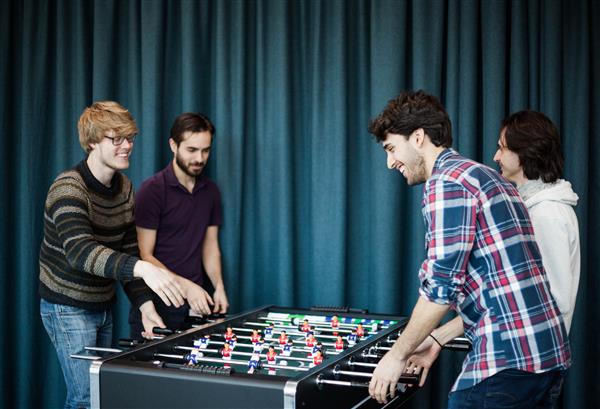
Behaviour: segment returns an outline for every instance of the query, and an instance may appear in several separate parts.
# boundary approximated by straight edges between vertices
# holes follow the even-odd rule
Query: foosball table
[[[381,407],[368,394],[368,384],[379,359],[389,350],[408,321],[406,317],[380,315],[345,309],[313,310],[266,306],[232,317],[200,321],[194,327],[92,362],[90,370],[91,402],[93,408],[180,408],[201,407],[220,408],[292,408],[329,407],[343,408],[360,407]],[[389,403],[389,407],[399,407],[419,388],[407,388],[406,384],[418,384],[418,375],[403,373],[396,398]]]

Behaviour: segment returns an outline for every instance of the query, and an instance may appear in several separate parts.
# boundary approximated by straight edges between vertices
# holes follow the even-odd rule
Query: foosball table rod
[[[290,356],[282,355],[280,354],[276,357],[281,360],[288,360],[306,362],[313,362],[313,360],[309,358],[305,358]],[[250,357],[256,354],[253,353],[231,350],[231,355],[248,356]],[[199,351],[203,353],[205,352],[218,354],[221,352],[216,349],[200,349]],[[193,347],[175,346],[174,349],[182,350],[186,350],[190,351],[194,349]],[[259,354],[260,358],[265,358],[268,356],[265,354]]]
[[[285,330],[287,334],[291,330],[297,331],[298,334],[304,335],[304,333],[298,330],[296,326],[288,325],[284,325],[278,324],[274,321],[274,328],[279,331],[274,331],[274,333],[280,333],[280,329],[281,330]],[[347,334],[351,333],[353,331],[350,329],[334,329],[330,327],[325,327],[315,326],[314,331],[318,331],[335,332]],[[255,322],[251,322],[249,321],[244,324],[262,327],[268,327],[270,324]],[[335,336],[331,335],[329,336],[335,338]],[[325,336],[324,334],[320,336]]]
[[[306,333],[299,330],[295,327],[279,326],[275,325],[274,328],[277,329],[281,329],[285,330],[288,335],[300,336],[304,337]],[[231,327],[234,331],[245,332],[251,332],[255,329],[235,327]],[[317,336],[321,338],[332,339],[336,339],[338,336],[332,335],[315,334],[315,338]],[[264,327],[268,326],[267,324],[247,322],[246,324],[250,325],[254,325]],[[352,332],[344,330],[345,331],[337,331],[339,332],[348,333]],[[275,334],[280,334],[282,331],[274,331]]]
[[[202,357],[198,357],[195,359],[199,362],[217,363],[224,364],[232,364],[245,366],[249,365],[247,361],[232,359],[225,360],[218,358]],[[298,367],[282,365],[270,364],[264,364],[263,362],[262,367],[270,369],[281,369],[306,372],[312,368],[304,367]],[[185,360],[184,356],[169,354],[165,354],[157,353],[153,355],[158,358],[164,358]]]
[[[333,370],[332,374],[336,377],[341,375],[350,377],[365,378],[372,378],[374,373],[368,372],[347,371],[339,369],[339,365],[336,365]],[[407,384],[418,384],[421,375],[414,374],[404,373],[399,377],[398,383]]]
[[[378,323],[346,323],[338,322],[338,328],[331,327],[330,322],[318,321],[317,322],[309,323],[311,326],[315,326],[315,329],[322,328],[323,330],[334,331],[339,331],[340,328],[354,329],[358,327],[358,324],[360,324],[374,332],[378,332],[379,330],[388,328],[389,325]],[[261,316],[257,319],[262,320],[269,322],[273,322],[276,326],[278,322],[289,322],[295,326],[300,325],[300,318],[274,318]]]

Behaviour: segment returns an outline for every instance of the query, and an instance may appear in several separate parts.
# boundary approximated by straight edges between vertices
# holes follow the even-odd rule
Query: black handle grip
[[[153,327],[152,331],[153,331],[154,334],[161,335],[171,335],[175,332],[174,331],[168,328]]]

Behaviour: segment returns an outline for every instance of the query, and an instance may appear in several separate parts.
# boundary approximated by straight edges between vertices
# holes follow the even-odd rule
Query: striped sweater
[[[94,311],[109,309],[115,299],[115,280],[121,281],[131,302],[138,306],[143,302],[152,298],[152,292],[141,279],[133,279],[133,267],[139,259],[133,213],[134,201],[132,184],[125,175],[117,171],[111,181],[111,187],[107,187],[97,180],[83,159],[74,169],[68,170],[59,175],[49,189],[45,205],[44,218],[44,234],[39,257],[39,293],[42,298],[52,303],[68,305]]]

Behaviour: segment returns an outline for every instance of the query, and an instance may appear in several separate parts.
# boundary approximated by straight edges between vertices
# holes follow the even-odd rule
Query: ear
[[[423,129],[419,128],[414,131],[412,135],[414,135],[414,141],[417,148],[422,148],[424,144],[425,140],[425,133]]]
[[[177,145],[175,141],[171,138],[169,138],[169,143],[171,150],[174,153],[172,154],[176,154],[177,150]]]

